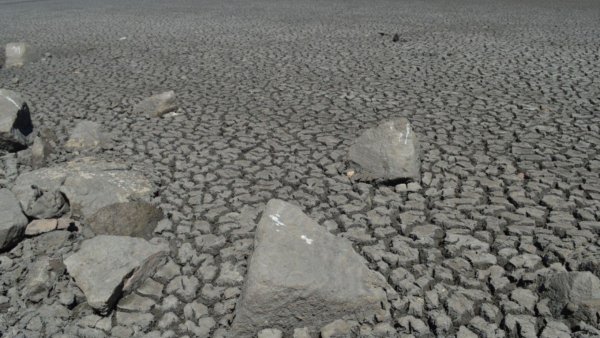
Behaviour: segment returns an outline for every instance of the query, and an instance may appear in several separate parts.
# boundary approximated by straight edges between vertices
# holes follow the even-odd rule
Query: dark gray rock
[[[95,234],[101,234],[140,237],[150,239],[158,222],[164,218],[163,212],[157,207],[149,203],[136,201],[132,202],[116,203],[101,208],[85,220],[87,224]]]
[[[98,123],[90,121],[79,121],[71,132],[70,136],[64,146],[67,151],[82,151],[96,149],[107,146],[109,142],[109,138],[104,132],[102,126]]]
[[[277,327],[290,332],[296,327],[310,327],[317,329],[330,322],[340,318],[356,319],[377,316],[381,319],[389,315],[385,290],[389,288],[383,276],[368,269],[363,258],[356,253],[348,241],[333,235],[303,213],[298,207],[280,200],[271,200],[267,205],[257,228],[255,238],[255,250],[250,261],[249,269],[241,297],[236,308],[236,314],[232,327],[232,335],[239,337],[251,337],[264,328]]]
[[[133,107],[133,114],[145,114],[152,117],[160,117],[164,115],[177,109],[177,104],[175,95],[174,91],[168,91],[163,93],[152,96],[145,99],[140,102]]]
[[[33,127],[28,106],[20,94],[10,90],[4,89],[0,89],[0,150],[15,151],[23,149],[32,143]]]
[[[24,236],[24,234],[28,221],[22,211],[18,201],[12,192],[7,189],[0,189],[0,252],[9,249],[18,243]]]
[[[543,283],[543,295],[551,300],[549,304],[551,311],[555,314],[560,314],[563,309],[570,304],[576,306],[583,305],[587,303],[591,304],[600,302],[600,279],[592,273],[587,271],[583,272],[558,272],[546,277]]]
[[[384,181],[405,180],[420,181],[420,166],[419,143],[409,121],[403,118],[384,122],[374,128],[366,130],[355,142],[350,148],[348,154],[349,166],[356,174],[356,179],[367,180],[377,180]]]
[[[115,236],[99,235],[82,243],[79,251],[65,259],[64,263],[69,274],[74,278],[77,285],[84,293],[89,305],[101,314],[107,314],[113,307],[121,294],[134,290],[151,274],[169,250],[167,245],[161,244],[152,244],[143,239],[123,236]]]
[[[58,142],[57,138],[53,130],[46,128],[40,128],[38,134],[34,139],[31,148],[31,165],[33,169],[38,169],[46,165],[48,159],[52,153],[56,150]]]

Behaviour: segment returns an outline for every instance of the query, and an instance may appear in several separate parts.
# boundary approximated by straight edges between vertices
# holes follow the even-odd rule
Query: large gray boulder
[[[380,123],[377,127],[365,131],[349,149],[348,157],[350,172],[355,173],[356,179],[367,181],[420,181],[420,166],[419,145],[417,137],[413,130],[409,121],[405,117]]]
[[[168,254],[169,249],[167,244],[153,244],[143,239],[124,236],[117,236],[99,235],[83,242],[79,250],[64,260],[67,271],[74,278],[77,285],[83,292],[89,305],[99,313],[106,314],[110,312],[122,294],[127,293],[135,289],[153,272],[164,256]]]
[[[10,90],[4,89],[0,89],[0,150],[14,151],[23,149],[32,143],[33,124],[32,123],[29,110],[27,105],[23,98],[20,94]]]
[[[69,138],[65,144],[65,149],[69,151],[81,151],[97,149],[106,146],[109,142],[109,138],[104,132],[101,125],[95,122],[82,120],[78,122],[72,131]]]
[[[178,108],[174,91],[168,91],[163,93],[152,96],[145,99],[140,102],[133,107],[133,114],[145,114],[151,117],[160,117],[170,112],[174,111]]]
[[[300,327],[310,327],[313,331],[337,319],[372,319],[376,317],[383,319],[389,317],[389,308],[385,292],[389,287],[384,277],[378,273],[368,269],[363,258],[354,251],[350,243],[345,239],[334,236],[302,212],[298,207],[280,200],[270,200],[267,205],[256,230],[254,248],[241,298],[238,302],[232,327],[231,337],[253,337],[261,330],[267,328],[278,328],[291,335],[292,329]]]
[[[24,42],[6,43],[5,50],[5,68],[20,67],[24,66],[27,63],[35,60],[40,54],[29,44]]]
[[[28,223],[28,220],[22,212],[18,201],[10,190],[6,189],[0,189],[0,252],[8,250],[18,243],[24,236],[25,229]]]
[[[141,173],[133,170],[125,163],[110,162],[90,157],[85,157],[53,167],[43,168],[22,174],[18,176],[12,189],[20,202],[25,213],[29,216],[35,218],[56,218],[63,210],[58,208],[60,204],[59,194],[69,203],[71,216],[80,219],[84,219],[94,214],[102,208],[117,203],[121,203],[139,200],[144,201],[150,201],[155,191],[153,184]],[[44,210],[54,211],[58,215],[47,215]],[[51,198],[41,199],[48,194]]]

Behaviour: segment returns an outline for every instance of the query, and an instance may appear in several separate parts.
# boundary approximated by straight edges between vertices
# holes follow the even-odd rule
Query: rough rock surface
[[[177,109],[177,103],[175,93],[174,91],[167,91],[144,99],[133,107],[133,114],[145,114],[152,117],[160,117],[164,115]]]
[[[0,252],[4,251],[12,247],[22,239],[24,235],[25,228],[27,225],[28,221],[24,214],[23,214],[18,201],[12,192],[7,189],[0,189]]]
[[[164,218],[163,212],[158,208],[150,203],[134,201],[136,202],[128,202],[112,204],[101,208],[85,220],[87,224],[95,234],[103,234],[127,236],[142,237],[150,239],[159,221]]]
[[[5,68],[17,67],[21,67],[29,62],[34,61],[38,54],[34,48],[30,44],[23,42],[15,42],[6,44],[5,49]]]
[[[550,304],[553,311],[559,314],[564,310],[565,306],[573,305],[577,306],[585,304],[599,304],[600,300],[600,279],[590,272],[561,272],[548,276],[543,285],[545,296],[551,300]]]
[[[149,200],[152,196],[154,189],[152,183],[139,172],[130,170],[130,166],[122,163],[104,161],[96,158],[86,157],[57,166],[44,168],[21,174],[16,180],[12,190],[20,201],[24,211],[28,216],[38,218],[48,218],[57,216],[68,201],[72,215],[83,219],[92,215],[102,208],[117,203],[121,203],[136,200]],[[52,210],[53,215],[43,214],[48,210]],[[52,196],[47,204],[44,196]],[[66,201],[61,201],[61,194],[65,197]]]
[[[290,333],[295,327],[319,327],[339,318],[363,319],[376,316],[385,318],[387,298],[385,290],[389,288],[383,276],[367,267],[363,258],[357,254],[347,240],[334,236],[302,212],[300,208],[284,201],[274,199],[268,202],[256,230],[254,247],[241,297],[236,309],[235,317],[232,328],[234,337],[253,337],[260,329],[276,327]]]
[[[0,89],[0,150],[7,150],[12,151],[21,149],[29,145],[32,141],[31,136],[33,132],[33,126],[28,106],[20,94],[10,90],[4,89]]]
[[[168,252],[168,246],[152,244],[143,239],[124,236],[114,236],[100,235],[82,242],[79,251],[63,260],[67,271],[75,280],[79,288],[83,291],[89,305],[100,313],[107,314],[112,308],[122,293],[130,291],[138,287],[150,275],[161,260]]]
[[[405,118],[401,118],[383,122],[376,127],[364,131],[349,149],[348,156],[350,170],[356,173],[356,179],[367,180],[392,181],[405,180],[420,181],[420,159],[418,139],[409,121]]]
[[[103,130],[102,126],[99,123],[90,121],[79,121],[75,126],[71,133],[69,138],[65,144],[65,149],[72,151],[81,151],[97,149],[108,145],[109,139]]]

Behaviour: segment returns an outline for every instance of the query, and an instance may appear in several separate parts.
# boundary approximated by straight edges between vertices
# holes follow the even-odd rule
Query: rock
[[[10,90],[0,89],[0,150],[13,151],[22,150],[32,143],[33,127],[28,106],[20,94]]]
[[[308,328],[304,327],[305,328],[295,328],[293,332],[293,338],[311,338],[310,333]]]
[[[23,290],[24,296],[27,299],[33,302],[38,302],[47,297],[52,285],[51,280],[56,278],[56,273],[52,271],[49,258],[47,257],[42,257],[30,266],[25,282],[25,286]]]
[[[264,329],[259,332],[257,337],[260,338],[281,338],[283,337],[283,333],[280,330],[276,329]]]
[[[135,201],[133,202],[116,203],[101,208],[91,216],[86,219],[86,223],[95,234],[101,234],[127,236],[140,237],[150,239],[159,221],[164,218],[163,212],[158,208],[147,202],[139,202]]]
[[[163,93],[152,96],[145,99],[140,102],[133,107],[133,113],[138,114],[145,114],[152,117],[160,117],[168,113],[176,110],[177,106],[176,99],[174,91],[168,91]]]
[[[71,215],[84,220],[104,207],[114,204],[127,202],[136,200],[149,201],[155,191],[151,182],[139,172],[131,170],[129,166],[122,163],[108,162],[90,157],[85,157],[53,167],[39,169],[19,175],[16,180],[12,190],[19,200],[26,215],[35,218],[54,218],[68,210],[67,199],[70,204]]]
[[[338,338],[347,337],[351,336],[353,329],[358,326],[358,322],[340,320],[338,319],[324,326],[321,330],[321,338]]]
[[[99,235],[82,243],[80,250],[67,258],[64,262],[68,272],[74,279],[79,288],[83,291],[89,305],[101,314],[107,314],[115,304],[122,292],[126,293],[137,288],[153,271],[160,261],[168,252],[168,246],[163,244],[157,245],[152,244],[143,239],[123,236],[115,236]]]
[[[5,49],[5,68],[18,67],[22,67],[27,63],[33,61],[37,58],[39,53],[30,45],[24,42],[18,42],[16,43],[10,43],[6,44]]]
[[[28,220],[22,211],[18,201],[13,193],[7,189],[0,189],[0,252],[8,250],[18,243],[23,238]]]
[[[408,120],[403,118],[384,122],[374,128],[366,130],[355,142],[350,148],[348,155],[349,165],[356,173],[356,178],[360,180],[392,181],[403,180],[420,181],[420,171],[419,144],[416,136]]]
[[[381,319],[389,317],[389,308],[385,290],[391,289],[382,275],[368,269],[363,258],[355,252],[349,242],[330,233],[307,216],[298,207],[280,200],[275,199],[268,202],[256,231],[254,247],[241,297],[237,304],[235,318],[232,325],[232,335],[236,337],[252,337],[263,328],[277,327],[288,333],[298,327],[307,327],[317,329],[337,319],[360,319],[376,317]]]
[[[31,148],[31,166],[35,169],[39,169],[45,165],[49,157],[55,150],[57,146],[58,141],[56,135],[51,129],[47,128],[42,128],[34,139]]]
[[[544,296],[550,299],[549,307],[554,314],[560,314],[564,307],[570,304],[576,306],[597,303],[600,299],[600,279],[590,272],[559,272],[546,277],[542,286]]]
[[[97,149],[107,145],[110,139],[104,133],[100,124],[92,121],[79,121],[71,132],[70,136],[65,145],[65,149],[69,151],[81,151]]]
[[[32,236],[51,231],[56,230],[58,226],[58,219],[40,219],[38,220],[34,220],[28,224],[25,230],[25,236]]]

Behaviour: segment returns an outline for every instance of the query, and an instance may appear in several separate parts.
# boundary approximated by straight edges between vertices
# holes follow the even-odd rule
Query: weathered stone
[[[122,203],[137,200],[150,200],[154,191],[153,184],[139,172],[131,170],[129,166],[122,163],[108,162],[95,158],[87,157],[72,161],[62,165],[48,168],[44,168],[21,174],[16,180],[12,190],[20,201],[24,211],[27,215],[36,218],[52,218],[64,211],[66,199],[70,204],[71,215],[83,219],[92,215],[102,208],[117,203]],[[62,194],[67,199],[61,198]]]
[[[5,50],[5,68],[22,67],[27,63],[33,61],[37,58],[39,54],[30,44],[24,42],[6,43]]]
[[[102,314],[108,313],[121,295],[122,292],[128,292],[136,288],[154,269],[160,261],[168,252],[168,246],[152,244],[143,239],[123,236],[112,236],[100,235],[83,242],[79,251],[67,258],[64,262],[70,275],[74,278],[77,284],[83,291],[90,306]]]
[[[559,272],[546,277],[543,283],[543,290],[544,296],[550,299],[549,305],[554,314],[560,314],[564,307],[570,304],[576,306],[597,303],[600,299],[600,279],[590,272]]]
[[[164,218],[164,214],[158,207],[146,202],[139,202],[135,201],[133,202],[116,203],[101,208],[92,215],[86,219],[86,223],[95,234],[101,234],[140,237],[148,239],[152,238],[153,231],[160,220]]]
[[[349,149],[348,158],[350,167],[356,172],[356,178],[360,180],[377,180],[384,181],[405,180],[420,181],[420,161],[418,140],[408,120],[403,118],[384,122],[374,128],[366,130]]]
[[[280,330],[276,329],[262,329],[258,334],[257,338],[281,338],[283,337],[283,333]]]
[[[138,114],[145,114],[152,117],[160,117],[168,113],[176,110],[177,106],[176,99],[174,91],[168,91],[163,93],[152,96],[145,99],[140,102],[133,107],[133,113]]]
[[[300,208],[280,200],[270,200],[266,207],[256,231],[254,248],[241,298],[236,308],[236,315],[232,327],[232,335],[238,337],[251,337],[264,328],[277,327],[290,332],[297,327],[310,327],[317,329],[337,319],[358,319],[376,316],[381,319],[389,316],[385,290],[390,289],[383,276],[367,268],[364,259],[355,252],[347,240],[334,236],[303,213]]]
[[[90,121],[79,121],[72,131],[69,138],[64,146],[67,151],[80,151],[96,149],[108,145],[109,140],[103,131],[102,126],[98,123]]]
[[[38,133],[38,135],[34,138],[33,143],[31,147],[31,165],[33,169],[38,169],[46,165],[49,157],[55,150],[57,146],[58,141],[54,131],[48,128],[41,128]]]
[[[28,221],[26,217],[23,213],[16,197],[9,189],[0,189],[0,252],[10,249],[20,241],[23,237]]]
[[[32,236],[51,231],[56,230],[58,225],[58,219],[40,219],[38,220],[34,220],[28,224],[25,230],[25,236]]]
[[[0,89],[0,150],[15,151],[23,149],[32,143],[33,127],[28,106],[20,94],[10,90]]]

